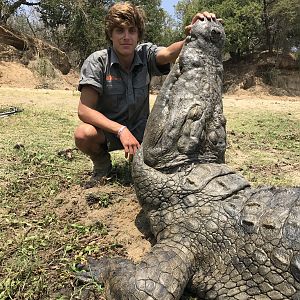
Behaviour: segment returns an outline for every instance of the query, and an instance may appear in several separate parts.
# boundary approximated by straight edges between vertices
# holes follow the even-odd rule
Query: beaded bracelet
[[[127,126],[122,126],[118,131],[117,133],[117,137],[120,138],[120,135],[126,127]]]

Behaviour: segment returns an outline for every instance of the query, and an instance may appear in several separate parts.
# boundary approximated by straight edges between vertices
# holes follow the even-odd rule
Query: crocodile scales
[[[272,187],[252,188],[246,180],[224,163],[224,156],[226,145],[226,121],[223,115],[222,98],[222,81],[223,71],[221,54],[225,36],[221,23],[205,19],[194,24],[177,61],[164,83],[148,120],[143,144],[135,156],[133,164],[133,176],[137,197],[150,222],[151,230],[157,242],[139,263],[135,264],[129,260],[121,258],[104,258],[97,260],[90,260],[87,267],[89,271],[79,275],[84,280],[92,279],[105,283],[107,299],[163,300],[178,299],[186,292],[199,299],[300,299],[300,188],[278,188]]]

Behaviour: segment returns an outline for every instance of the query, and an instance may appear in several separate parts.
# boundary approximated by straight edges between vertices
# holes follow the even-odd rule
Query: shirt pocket
[[[141,106],[145,101],[148,97],[149,91],[150,77],[147,71],[146,74],[140,74],[133,83],[133,88],[134,92],[135,100],[137,107]]]
[[[108,111],[109,112],[113,112],[118,111],[118,109],[121,104],[125,94],[125,89],[124,85],[122,81],[112,81],[110,82],[106,82],[104,86],[104,89],[102,97],[100,100],[99,106],[101,107],[104,112]]]

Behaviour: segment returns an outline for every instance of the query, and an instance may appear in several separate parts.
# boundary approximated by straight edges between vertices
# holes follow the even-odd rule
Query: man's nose
[[[127,30],[124,30],[124,37],[125,39],[129,38],[129,30],[125,29]]]

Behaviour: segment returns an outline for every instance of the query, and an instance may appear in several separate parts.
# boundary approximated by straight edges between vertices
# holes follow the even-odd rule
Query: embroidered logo
[[[106,77],[106,81],[122,80],[121,79],[121,78],[113,76],[114,75],[108,74]]]

